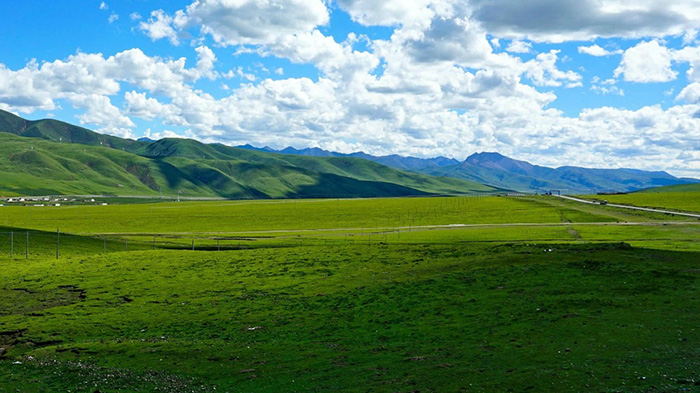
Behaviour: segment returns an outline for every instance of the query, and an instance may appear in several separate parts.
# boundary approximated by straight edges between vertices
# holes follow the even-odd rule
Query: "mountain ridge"
[[[665,171],[647,171],[630,168],[607,169],[603,168],[589,168],[574,166],[562,166],[554,168],[532,164],[528,162],[511,158],[496,152],[480,152],[472,154],[462,161],[441,156],[427,159],[395,155],[385,156],[373,156],[363,152],[349,153],[336,153],[317,148],[307,149],[297,149],[290,147],[277,151],[284,154],[306,155],[312,153],[318,155],[359,157],[384,164],[388,166],[425,174],[458,178],[478,182],[499,188],[528,192],[539,193],[557,190],[568,193],[623,192],[631,192],[651,188],[700,182],[700,180],[691,178],[678,178]],[[247,144],[247,148],[258,149]]]
[[[337,159],[361,159],[401,171],[441,178],[458,179],[473,183],[485,184],[495,189],[537,193],[553,190],[574,194],[602,192],[630,192],[650,188],[700,182],[696,179],[675,177],[664,171],[644,171],[630,168],[604,169],[569,166],[550,168],[511,158],[496,152],[481,152],[472,154],[462,161],[442,156],[431,158],[420,158],[400,155],[374,156],[363,152],[341,153],[324,150],[318,147],[303,149],[288,147],[278,151],[267,146],[260,148],[250,144],[234,147],[218,144],[206,144],[192,140],[167,138],[155,141],[149,138],[142,138],[136,141],[100,134],[90,130],[53,119],[31,121],[0,110],[0,130],[17,135],[59,142],[66,142],[109,147],[151,158],[169,158],[180,157],[198,160],[248,160],[260,164],[266,163],[294,167],[309,168],[314,171],[347,177],[356,177],[361,180],[375,180],[379,170],[375,168],[355,166],[349,173],[342,166],[354,167]],[[392,174],[392,180],[398,182],[405,181],[407,178]],[[263,158],[251,152],[273,154]],[[290,157],[304,157],[319,159],[311,160]],[[452,190],[439,186],[440,191]]]
[[[448,194],[493,193],[500,190],[468,181],[401,171],[369,161],[352,158],[323,158],[296,156],[267,152],[259,152],[185,139],[164,139],[153,142],[141,142],[107,136],[66,123],[51,120],[30,122],[6,112],[0,112],[0,156],[0,193],[8,195],[95,194],[130,195],[158,195],[162,192],[173,195],[181,191],[183,196],[223,197],[232,199],[374,197],[422,196]],[[29,127],[37,131],[25,135]]]

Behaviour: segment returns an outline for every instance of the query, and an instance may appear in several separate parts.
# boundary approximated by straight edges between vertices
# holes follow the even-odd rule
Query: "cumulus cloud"
[[[530,53],[532,50],[532,44],[528,42],[517,40],[515,40],[510,43],[506,49],[506,51],[514,53]]]
[[[141,23],[140,27],[150,37],[155,40],[166,38],[177,45],[177,32],[189,28],[199,28],[202,34],[211,36],[217,44],[228,46],[245,45],[259,45],[273,42],[286,35],[309,32],[319,26],[324,25],[329,21],[328,11],[323,0],[241,0],[237,1],[219,0],[196,0],[183,10],[178,10],[173,17],[160,10],[154,11],[150,20]]]
[[[218,73],[214,70],[216,59],[214,53],[207,47],[201,46],[195,49],[198,59],[196,67],[185,68],[186,59],[168,60],[148,56],[138,49],[127,50],[107,58],[99,54],[78,53],[65,59],[39,64],[35,61],[30,62],[24,68],[14,71],[0,64],[0,108],[23,113],[31,113],[37,110],[53,110],[58,106],[57,101],[65,100],[75,107],[86,111],[78,117],[82,124],[96,125],[99,130],[122,136],[130,136],[135,125],[127,115],[134,114],[148,118],[162,115],[175,123],[177,111],[145,111],[144,101],[152,106],[153,102],[145,100],[145,96],[137,96],[134,92],[126,94],[127,109],[125,114],[111,103],[111,98],[119,94],[123,83],[157,94],[172,96],[194,94],[190,84],[202,78],[217,79]]]
[[[615,71],[616,76],[622,75],[626,81],[643,83],[658,82],[668,82],[676,79],[677,74],[672,68],[673,53],[669,49],[662,45],[657,41],[644,41],[625,51],[620,65]]]
[[[624,52],[620,50],[609,51],[603,48],[598,45],[594,45],[590,46],[578,46],[578,52],[584,54],[597,57],[603,57],[621,54]]]
[[[700,83],[696,82],[685,87],[678,95],[676,99],[678,101],[682,101],[691,104],[700,104]]]
[[[340,7],[351,15],[352,19],[364,25],[384,25],[382,26],[423,24],[432,18],[432,12],[428,7],[434,2],[431,0],[386,0],[378,2],[374,0],[337,0]]]
[[[139,27],[144,33],[154,41],[166,38],[174,45],[179,45],[178,32],[174,26],[176,22],[176,18],[166,14],[163,10],[157,10],[152,12],[148,21],[140,22]],[[183,22],[178,22],[179,24]]]

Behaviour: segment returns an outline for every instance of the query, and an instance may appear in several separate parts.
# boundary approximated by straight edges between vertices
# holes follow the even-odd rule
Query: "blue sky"
[[[52,117],[111,134],[134,138],[176,136],[234,145],[247,143],[276,147],[316,147],[347,152],[360,150],[375,154],[400,154],[427,157],[442,155],[462,159],[476,151],[494,151],[544,165],[572,165],[667,170],[677,175],[700,176],[700,53],[696,32],[700,25],[700,2],[690,0],[663,6],[657,2],[544,0],[532,3],[509,0],[389,0],[379,3],[368,0],[124,0],[116,1],[68,0],[44,1],[0,2],[0,107],[31,119]]]

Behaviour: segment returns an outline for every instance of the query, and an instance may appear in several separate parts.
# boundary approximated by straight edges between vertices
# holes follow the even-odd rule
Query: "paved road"
[[[638,207],[625,205],[615,204],[608,203],[606,206],[634,210],[650,212],[668,214],[689,217],[696,218],[700,219],[700,214],[685,213],[656,209]],[[600,203],[582,199],[566,196],[554,195],[561,198],[578,202],[588,204],[596,205],[601,206]]]

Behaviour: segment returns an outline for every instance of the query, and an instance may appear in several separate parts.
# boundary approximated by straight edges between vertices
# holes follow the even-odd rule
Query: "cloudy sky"
[[[440,0],[27,0],[0,2],[0,107],[31,119],[51,117],[123,137],[179,136],[234,145],[316,147],[343,152],[362,151],[374,154],[399,154],[426,157],[441,155],[462,159],[474,152],[493,151],[546,166],[571,165],[666,170],[676,175],[700,177],[700,0]]]

